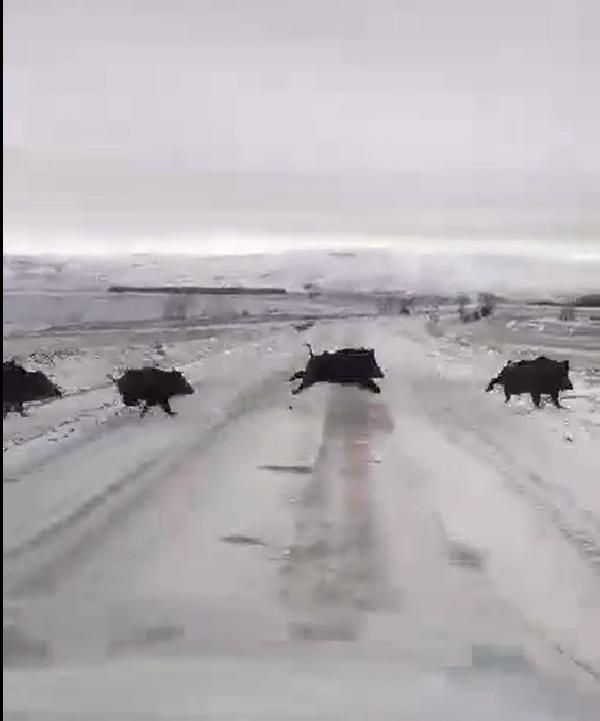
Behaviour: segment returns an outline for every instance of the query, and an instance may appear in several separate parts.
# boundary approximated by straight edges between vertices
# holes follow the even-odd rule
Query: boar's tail
[[[311,358],[315,356],[314,355],[312,347],[310,344],[311,343],[306,342],[305,345],[308,347],[310,356]]]

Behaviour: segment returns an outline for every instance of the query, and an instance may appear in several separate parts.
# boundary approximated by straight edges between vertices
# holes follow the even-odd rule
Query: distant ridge
[[[287,294],[286,289],[273,287],[226,287],[216,286],[212,287],[194,286],[135,286],[113,285],[108,288],[109,293],[181,294],[194,295],[283,295]]]
[[[577,298],[575,305],[579,307],[600,307],[600,293],[595,294],[591,294],[583,295]]]
[[[600,307],[600,293],[595,294],[587,294],[579,296],[575,298],[565,299],[545,299],[533,301],[529,304],[536,306],[562,306],[566,304],[576,307]]]

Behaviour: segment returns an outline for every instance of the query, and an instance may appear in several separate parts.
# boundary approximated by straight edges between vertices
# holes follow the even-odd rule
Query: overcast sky
[[[4,0],[4,227],[9,249],[174,246],[201,250],[216,237],[236,238],[241,247],[267,234],[275,245],[291,234],[308,233],[320,238],[389,236],[588,238],[590,243],[600,242],[600,2],[594,0],[66,0]]]

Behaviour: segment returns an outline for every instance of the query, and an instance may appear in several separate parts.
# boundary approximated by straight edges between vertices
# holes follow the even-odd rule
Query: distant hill
[[[276,290],[326,292],[334,291],[395,292],[400,289],[409,294],[453,295],[463,292],[475,298],[483,289],[498,296],[528,299],[573,299],[580,295],[597,293],[600,261],[578,262],[567,257],[531,256],[520,254],[483,254],[396,252],[374,249],[347,251],[337,249],[332,252],[312,250],[257,255],[223,256],[197,256],[169,255],[38,257],[3,255],[3,272],[4,291],[90,291],[104,293],[109,285],[127,288],[155,288],[187,287],[198,289],[184,292],[206,292],[215,287],[252,289],[267,286]]]
[[[578,297],[575,302],[574,305],[578,307],[600,307],[600,294],[586,294]]]

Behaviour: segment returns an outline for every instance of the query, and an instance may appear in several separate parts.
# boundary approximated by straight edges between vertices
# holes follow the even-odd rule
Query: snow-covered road
[[[598,428],[578,406],[576,373],[574,395],[563,412],[549,406],[532,412],[527,398],[506,407],[499,395],[482,393],[486,380],[503,364],[500,356],[429,335],[421,319],[318,324],[308,335],[316,347],[362,344],[374,347],[386,374],[380,397],[352,388],[319,386],[292,398],[285,376],[305,357],[298,334],[284,328],[188,369],[198,393],[178,402],[178,417],[111,415],[104,424],[81,428],[52,455],[35,452],[30,463],[18,448],[6,454],[5,483],[4,657],[8,710],[43,709],[45,702],[72,704],[64,678],[42,681],[20,665],[51,661],[54,668],[135,658],[254,659],[273,653],[285,659],[309,643],[317,665],[333,653],[338,662],[348,657],[428,667],[486,669],[550,679],[560,694],[582,693],[577,716],[563,716],[553,702],[535,718],[594,718],[593,705],[600,702],[600,465]]]

